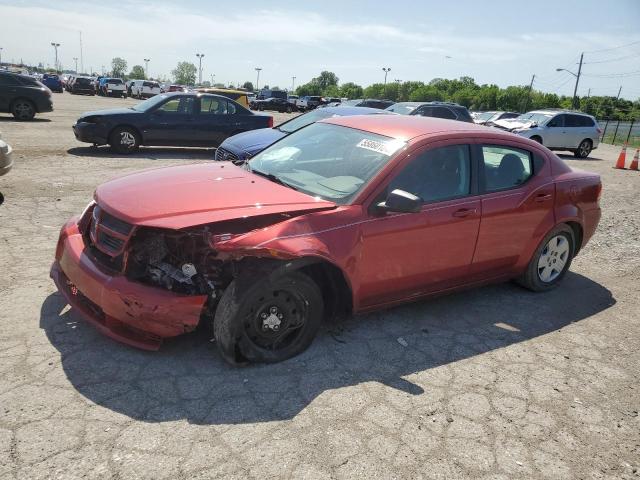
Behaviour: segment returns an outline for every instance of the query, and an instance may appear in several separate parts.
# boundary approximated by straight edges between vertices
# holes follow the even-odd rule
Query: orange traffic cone
[[[638,171],[639,169],[639,164],[640,148],[638,148],[634,156],[630,166],[629,169]]]
[[[622,150],[619,155],[617,162],[614,168],[619,169],[625,169],[626,155],[627,144],[625,143]]]

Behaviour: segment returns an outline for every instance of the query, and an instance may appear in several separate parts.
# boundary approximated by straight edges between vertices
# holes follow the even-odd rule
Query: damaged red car
[[[514,279],[534,292],[555,288],[568,271],[572,259],[593,235],[600,217],[601,179],[595,174],[573,170],[542,145],[513,134],[465,123],[433,118],[377,115],[332,118],[313,124],[285,137],[242,166],[222,162],[152,169],[99,185],[85,211],[62,227],[51,275],[70,305],[107,336],[139,348],[158,349],[163,339],[194,330],[201,321],[211,324],[221,355],[232,364],[281,361],[305,350],[311,343],[323,319],[348,312],[361,313],[470,286]]]

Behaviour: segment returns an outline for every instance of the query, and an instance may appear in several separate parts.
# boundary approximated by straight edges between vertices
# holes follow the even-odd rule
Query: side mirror
[[[385,201],[376,205],[378,211],[383,212],[415,213],[420,212],[422,205],[422,199],[419,197],[410,193],[399,189],[395,189],[390,193]]]

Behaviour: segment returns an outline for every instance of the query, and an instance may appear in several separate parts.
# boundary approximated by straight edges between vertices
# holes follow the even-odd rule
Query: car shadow
[[[576,157],[572,154],[562,154],[556,153],[560,158],[566,161],[603,161],[603,159],[601,158],[595,157],[591,154],[586,158],[578,158]]]
[[[178,159],[191,160],[196,159],[213,160],[215,155],[215,148],[192,148],[170,147],[141,147],[137,152],[130,154],[120,154],[115,152],[108,146],[104,146],[96,147],[90,146],[88,147],[73,147],[67,150],[68,154],[75,156],[101,158],[140,158],[157,160],[166,159]]]
[[[0,122],[7,122],[26,123],[24,124],[32,123],[51,122],[52,120],[48,118],[37,117],[37,116],[30,120],[26,121],[20,121],[16,120],[13,116],[0,116]]]
[[[484,287],[325,325],[310,348],[302,354],[283,363],[235,368],[226,364],[217,352],[208,329],[203,328],[165,343],[158,352],[145,352],[122,345],[103,336],[79,317],[57,292],[48,296],[41,307],[40,326],[60,355],[63,369],[69,381],[78,392],[92,402],[134,419],[147,422],[162,422],[184,419],[192,423],[211,425],[264,422],[293,418],[325,391],[372,382],[378,382],[412,395],[422,395],[429,401],[430,390],[426,383],[419,382],[435,368],[516,344],[559,330],[568,325],[588,318],[611,307],[615,302],[611,292],[601,285],[579,274],[569,273],[560,287],[550,292],[535,294],[510,283]]]

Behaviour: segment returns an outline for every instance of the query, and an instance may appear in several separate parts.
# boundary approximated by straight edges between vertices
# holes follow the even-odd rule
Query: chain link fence
[[[627,121],[602,119],[597,121],[603,131],[599,140],[603,143],[615,145],[621,145],[627,142],[629,146],[636,147],[640,147],[640,121],[635,120]]]

